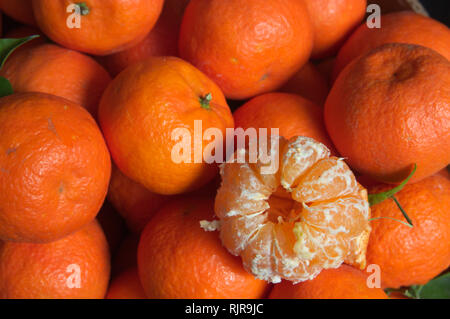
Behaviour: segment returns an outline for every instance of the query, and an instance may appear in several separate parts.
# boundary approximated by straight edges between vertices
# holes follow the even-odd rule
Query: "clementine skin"
[[[204,151],[212,142],[217,148],[222,147],[222,140],[204,140],[197,143],[202,146],[202,153],[199,152],[200,147],[195,142],[195,121],[201,121],[201,136],[209,127],[219,129],[224,138],[226,136],[226,128],[234,128],[231,112],[221,91],[215,83],[190,64],[176,57],[152,57],[140,63],[134,64],[118,75],[107,88],[102,98],[99,109],[99,120],[114,161],[118,167],[126,176],[146,187],[150,191],[158,194],[171,195],[173,194],[185,193],[201,187],[214,178],[218,173],[217,165],[209,164],[200,158],[194,159],[194,155],[200,153],[202,155]],[[177,145],[182,142],[176,139],[176,129],[186,129],[190,133],[191,143],[185,147],[189,148],[185,153],[191,156],[182,161],[172,158]]]
[[[110,156],[100,130],[94,120],[85,109],[65,99],[41,93],[17,93],[0,99],[0,240],[41,243],[57,240],[78,230],[93,220],[99,211],[106,196],[111,170]]]
[[[411,219],[413,227],[411,228],[392,220],[382,219],[371,221],[372,227],[367,253],[368,264],[378,264],[381,269],[381,282],[384,287],[394,288],[419,284],[425,284],[450,266],[450,179],[443,175],[437,174],[416,183],[407,185],[395,196]],[[391,199],[372,207],[373,217],[386,217],[404,220],[402,215],[395,203]],[[370,188],[370,193],[377,193],[388,190],[392,186],[378,185]]]
[[[107,71],[92,58],[76,51],[71,50],[52,44],[43,44],[30,46],[25,50],[21,49],[15,52],[9,57],[4,66],[0,71],[0,75],[8,79],[11,83],[15,92],[37,92],[46,93],[62,97],[67,99],[86,108],[96,118],[99,101],[102,94],[111,80]]]
[[[108,55],[128,48],[143,40],[155,24],[162,10],[164,0],[88,0],[75,4],[79,6],[81,14],[77,17],[81,20],[79,26],[75,25],[75,10],[67,14],[68,6],[75,2],[64,0],[32,0],[33,10],[38,26],[49,38],[67,48],[97,55]]]
[[[133,181],[121,173],[114,164],[112,171],[108,195],[108,200],[112,203],[119,213],[125,220],[129,229],[134,233],[140,234],[147,223],[153,216],[171,197],[152,193],[143,186]]]
[[[340,75],[332,88],[325,105],[325,122],[330,136],[341,155],[347,159],[352,168],[378,181],[397,184],[408,176],[415,162],[418,168],[411,181],[418,181],[437,172],[449,164],[450,156],[450,62],[444,57],[430,49],[414,45],[400,44],[388,44],[378,48],[353,62]]]
[[[3,13],[9,16],[15,20],[28,25],[32,26],[36,26],[36,22],[33,13],[31,0],[0,0],[0,8]]]
[[[332,56],[336,53],[340,46],[350,34],[361,22],[366,12],[366,0],[304,0],[308,10],[313,25],[314,35],[314,44],[312,54],[312,59],[321,59]]]
[[[152,299],[247,299],[260,298],[264,295],[267,286],[266,282],[258,280],[245,271],[239,258],[230,255],[220,242],[218,232],[205,232],[200,226],[200,221],[205,219],[210,220],[214,217],[213,201],[199,197],[190,197],[172,201],[160,210],[148,224],[142,233],[138,249],[138,268],[140,279],[147,296]]]
[[[149,34],[141,42],[130,48],[120,52],[104,57],[101,62],[113,76],[115,76],[130,65],[143,60],[151,56],[178,56],[178,40],[179,30],[185,8],[190,0],[166,0],[164,6],[163,10],[156,24]]]
[[[334,67],[333,74],[333,80],[335,80],[341,71],[353,60],[384,44],[391,43],[403,43],[421,45],[433,49],[445,57],[450,61],[450,29],[442,23],[428,17],[409,11],[390,13],[381,16],[381,28],[368,28],[366,23],[361,24],[339,50]]]
[[[254,98],[247,102],[233,113],[236,128],[242,128],[246,130],[250,128],[267,128],[270,135],[270,128],[279,128],[279,134],[287,139],[297,136],[305,136],[310,137],[326,145],[333,151],[334,147],[328,136],[323,121],[323,110],[319,106],[308,100],[298,95],[286,93],[267,93]]]
[[[378,288],[369,288],[367,284],[368,273],[347,265],[343,265],[336,269],[328,269],[321,272],[315,279],[294,285],[288,281],[284,281],[274,286],[269,296],[270,299],[387,299],[388,297],[382,289]]]
[[[136,267],[127,270],[122,273],[113,279],[110,286],[107,294],[105,299],[146,299],[146,296],[141,284]]]
[[[311,101],[317,105],[322,106],[324,105],[326,99],[330,89],[329,87],[327,78],[322,75],[318,70],[312,63],[308,62],[293,76],[286,82],[280,90],[283,92],[297,94]]]
[[[110,258],[107,241],[99,224],[95,220],[81,230],[60,240],[44,244],[37,244],[5,242],[0,242],[0,299],[103,299],[107,291],[110,271]]]
[[[179,48],[180,56],[193,64],[205,73],[220,86],[227,98],[236,99],[247,99],[259,94],[277,89],[307,62],[311,53],[313,41],[313,31],[310,19],[306,7],[302,1],[294,0],[248,0],[244,1],[236,0],[191,0],[187,8],[183,20],[180,33]]]

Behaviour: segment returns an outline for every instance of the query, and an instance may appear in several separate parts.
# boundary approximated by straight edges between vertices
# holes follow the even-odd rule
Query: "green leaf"
[[[10,95],[14,93],[13,89],[9,80],[5,78],[0,76],[0,98],[6,96]]]
[[[40,36],[38,35],[33,35],[24,38],[14,39],[10,39],[6,38],[0,39],[0,67],[1,69],[4,65],[7,59],[15,49],[16,49],[22,45]]]
[[[424,285],[418,285],[412,286],[405,291],[405,295],[408,297],[418,299],[450,299],[450,273],[447,273],[430,281]]]
[[[404,188],[404,187],[409,181],[415,173],[417,169],[417,164],[414,164],[414,167],[412,171],[408,177],[400,184],[396,187],[388,191],[382,193],[374,194],[370,194],[368,195],[369,199],[369,202],[370,206],[373,206],[393,197],[393,196]]]

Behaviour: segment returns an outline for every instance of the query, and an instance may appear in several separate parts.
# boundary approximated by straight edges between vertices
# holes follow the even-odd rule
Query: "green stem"
[[[410,228],[414,227],[413,226],[413,225],[397,219],[396,218],[388,217],[377,217],[369,219],[369,221],[373,221],[381,219],[387,219],[396,221]]]
[[[205,97],[200,97],[199,100],[202,108],[207,109],[205,110],[210,110],[210,103],[212,100],[212,95],[213,94],[209,93],[204,96]]]
[[[401,191],[412,177],[417,169],[417,164],[414,164],[413,170],[410,174],[401,184],[394,188],[385,192],[376,194],[369,194],[369,203],[371,207],[382,202],[388,199],[393,199],[397,206],[408,223],[398,220],[394,218],[386,217],[377,217],[370,220],[383,219],[391,219],[399,222],[409,227],[413,227],[413,223],[395,196],[395,194]]]
[[[81,3],[76,3],[76,4],[80,9],[80,14],[83,16],[85,16],[89,14],[90,13],[90,9],[85,2],[79,2]]]
[[[393,199],[399,209],[402,213],[404,217],[407,221],[409,223],[410,227],[413,227],[413,225],[412,221],[405,211],[404,210],[399,202],[395,196],[393,195],[391,198]]]

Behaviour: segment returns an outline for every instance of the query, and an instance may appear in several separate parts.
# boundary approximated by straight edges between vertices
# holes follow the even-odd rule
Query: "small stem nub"
[[[199,100],[202,108],[209,110],[210,108],[210,103],[212,100],[212,95],[213,94],[209,93],[204,96],[205,97],[200,97]]]
[[[411,220],[395,196],[396,193],[400,192],[412,177],[417,170],[417,166],[415,163],[410,174],[401,184],[394,188],[385,192],[376,194],[369,194],[369,202],[370,206],[376,205],[388,199],[392,199],[395,203],[408,223],[408,224],[398,221],[410,227],[414,227]],[[374,220],[383,218],[396,220],[397,219],[385,217],[377,217],[370,220]]]
[[[76,4],[80,9],[80,14],[83,16],[85,16],[89,14],[90,13],[90,9],[85,2],[79,2],[81,3],[76,3]]]

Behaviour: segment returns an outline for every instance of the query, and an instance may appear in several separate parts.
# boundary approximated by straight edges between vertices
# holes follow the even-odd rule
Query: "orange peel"
[[[221,166],[222,183],[215,200],[215,212],[220,221],[210,225],[203,223],[202,227],[209,231],[220,229],[220,237],[224,246],[234,255],[241,256],[245,269],[259,279],[274,283],[279,282],[283,279],[296,283],[314,278],[323,269],[339,267],[344,262],[361,268],[365,268],[365,255],[370,229],[370,210],[366,190],[358,184],[352,172],[343,159],[333,157],[326,146],[308,137],[295,137],[288,141],[281,137],[272,137],[269,144],[269,154],[279,161],[279,168],[273,172],[263,172],[267,167],[258,155],[255,163],[236,161],[229,161]],[[251,158],[250,150],[240,149],[234,154]]]

